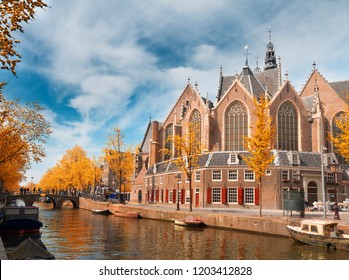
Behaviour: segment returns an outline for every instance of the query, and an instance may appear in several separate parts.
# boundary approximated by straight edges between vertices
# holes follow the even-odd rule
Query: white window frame
[[[236,169],[229,169],[227,173],[228,179],[228,181],[238,181],[238,170]],[[236,175],[236,178],[235,179],[231,177],[235,176],[233,175]],[[236,174],[233,174],[234,173]]]
[[[281,173],[281,177],[282,181],[288,181],[290,180],[289,175],[289,170],[282,170]]]
[[[163,185],[163,176],[160,176],[159,180],[161,185],[162,183]]]
[[[212,204],[221,204],[222,198],[222,188],[220,187],[212,187]]]
[[[195,182],[200,182],[201,180],[201,171],[195,171]]]
[[[169,194],[168,203],[173,203],[173,193],[174,189],[169,189]]]
[[[163,189],[160,189],[159,192],[159,202],[161,202],[162,204],[163,200]]]
[[[227,190],[227,200],[228,204],[238,204],[238,188],[236,187],[228,187]]]
[[[272,173],[270,169],[266,170],[266,176],[271,176]]]
[[[231,164],[239,164],[239,160],[238,155],[237,153],[230,153],[229,155],[228,162],[226,163]]]
[[[247,182],[255,181],[255,172],[252,170],[244,170],[244,181],[249,181]]]
[[[244,190],[244,204],[249,205],[254,205],[255,203],[255,188],[253,187],[245,187]]]
[[[185,189],[185,203],[188,204],[190,203],[190,193],[189,189]]]
[[[212,181],[222,181],[222,170],[212,170]]]

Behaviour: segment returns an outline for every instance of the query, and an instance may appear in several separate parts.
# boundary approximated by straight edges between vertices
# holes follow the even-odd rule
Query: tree
[[[16,44],[21,43],[12,35],[17,31],[24,32],[23,28],[21,24],[24,22],[29,24],[29,21],[34,19],[35,13],[35,8],[44,8],[48,6],[41,0],[2,0],[0,3],[0,15],[1,13],[0,22],[0,61],[2,65],[1,68],[11,71],[15,75],[17,74],[15,69],[18,62],[20,62],[21,56],[15,49]]]
[[[198,162],[200,154],[202,149],[196,125],[190,122],[185,125],[186,130],[184,136],[178,135],[169,135],[165,142],[172,143],[174,148],[175,149],[171,149],[165,148],[160,150],[160,152],[163,152],[165,156],[169,156],[170,160],[177,166],[179,170],[185,174],[189,181],[189,210],[192,211],[192,176],[195,170],[198,166]]]
[[[108,140],[106,146],[103,151],[104,155],[104,159],[115,176],[117,182],[119,187],[119,203],[121,203],[122,186],[124,186],[124,193],[126,184],[129,183],[133,174],[134,166],[134,156],[130,147],[126,147],[124,140],[125,136],[122,134],[120,129],[117,127],[113,129],[113,134],[108,136]]]
[[[19,105],[17,101],[7,101],[2,97],[0,101],[0,180],[5,181],[13,180],[15,178],[18,180],[23,178],[25,173],[30,167],[32,162],[40,162],[42,158],[46,156],[44,145],[52,132],[49,124],[41,113],[45,109],[36,102],[28,102],[23,106]]]
[[[272,120],[269,114],[269,102],[267,97],[264,97],[259,100],[254,98],[255,111],[253,113],[256,117],[256,123],[254,127],[250,127],[253,129],[251,137],[245,137],[245,144],[246,148],[250,155],[248,156],[244,156],[243,158],[247,165],[251,169],[255,172],[255,176],[259,186],[259,216],[262,217],[262,178],[265,174],[268,167],[273,161],[275,157],[271,152],[273,148],[274,143],[275,139],[275,129],[272,124]]]
[[[333,129],[333,133],[329,133],[329,139],[332,141],[335,148],[338,153],[344,158],[346,162],[349,162],[349,107],[348,105],[346,112],[342,115],[341,116],[336,118],[335,121],[335,126]]]
[[[49,169],[43,176],[39,182],[38,187],[40,187],[44,190],[58,189],[63,190],[75,190],[77,189],[87,191],[92,191],[88,188],[101,179],[101,172],[100,168],[95,165],[95,162],[88,157],[86,152],[83,148],[77,145],[71,149],[66,151],[62,157],[53,168]]]

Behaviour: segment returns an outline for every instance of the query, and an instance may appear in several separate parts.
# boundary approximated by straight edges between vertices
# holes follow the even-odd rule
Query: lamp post
[[[334,172],[335,182],[335,203],[333,208],[334,210],[334,220],[340,220],[339,211],[338,203],[337,190],[337,173],[339,169],[339,164],[335,162],[331,163],[333,164],[329,164],[330,169],[333,174]]]
[[[35,177],[31,177],[31,193],[33,193],[33,178]]]
[[[180,210],[179,201],[179,180],[181,179],[181,175],[179,172],[175,177],[177,180],[177,206],[176,210],[178,211]]]

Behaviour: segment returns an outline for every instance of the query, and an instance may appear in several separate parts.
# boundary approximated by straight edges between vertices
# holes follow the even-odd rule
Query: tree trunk
[[[189,208],[190,212],[192,212],[192,176],[190,176],[189,179],[189,195],[190,199],[189,200],[189,205],[190,203]]]
[[[262,178],[263,177],[259,178],[259,217],[262,217]]]

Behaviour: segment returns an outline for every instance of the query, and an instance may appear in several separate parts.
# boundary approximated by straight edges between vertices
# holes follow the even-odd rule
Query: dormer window
[[[296,166],[300,165],[300,163],[299,154],[296,152],[289,152],[288,155],[289,160],[291,165],[298,165]]]
[[[230,153],[229,155],[228,162],[226,163],[231,164],[239,164],[239,160],[238,155],[237,153]]]

